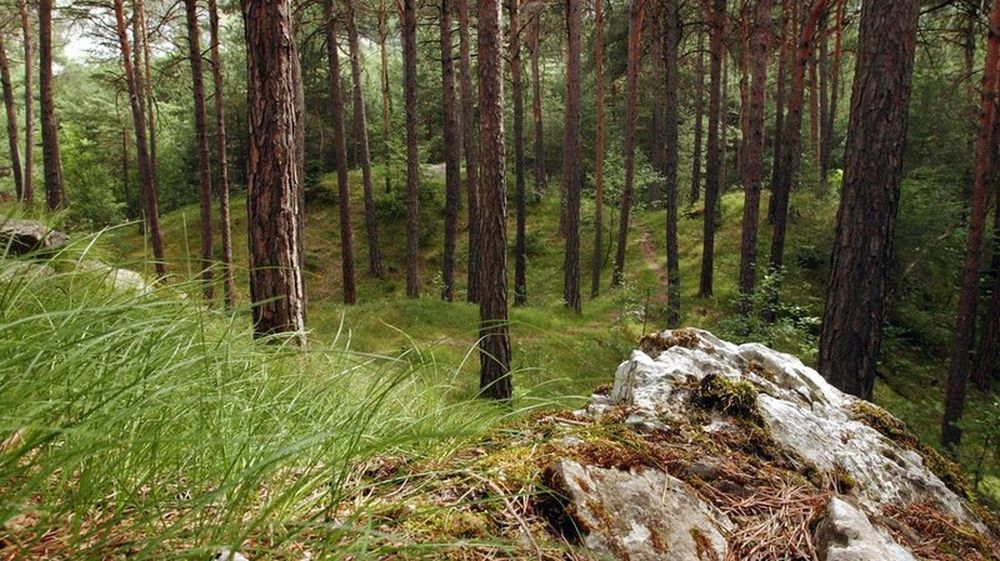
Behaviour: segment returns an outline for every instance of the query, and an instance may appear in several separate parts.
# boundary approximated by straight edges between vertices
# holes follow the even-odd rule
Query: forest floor
[[[424,173],[421,216],[421,299],[406,299],[404,278],[405,234],[401,196],[383,193],[381,172],[376,170],[377,199],[384,279],[369,276],[359,173],[351,173],[358,305],[341,305],[340,246],[334,175],[324,176],[308,192],[305,234],[309,330],[314,345],[343,347],[362,355],[395,358],[432,364],[447,379],[437,380],[447,400],[458,402],[475,395],[478,386],[477,307],[465,302],[467,233],[463,223],[458,236],[456,302],[442,302],[440,296],[443,237],[443,178],[430,167]],[[614,245],[604,248],[601,296],[588,298],[593,234],[593,202],[585,197],[581,228],[583,314],[570,314],[562,304],[563,239],[558,233],[559,202],[551,183],[546,198],[528,205],[528,305],[510,310],[516,402],[528,407],[577,406],[596,386],[612,381],[615,370],[643,334],[664,328],[665,258],[664,211],[642,206],[633,213],[624,286],[609,291]],[[798,355],[808,364],[813,360],[827,274],[823,240],[830,238],[836,210],[836,199],[807,193],[795,193],[786,261],[791,264],[782,281],[782,300],[794,316],[779,326],[767,327],[735,319],[743,197],[733,190],[722,197],[722,220],[716,244],[715,297],[696,298],[701,255],[702,208],[682,206],[679,225],[682,290],[682,324],[707,329],[736,342],[759,340],[779,350]],[[885,345],[875,401],[906,421],[921,440],[936,445],[946,367],[945,351],[890,338]],[[197,268],[198,209],[194,205],[167,214],[162,219],[171,273],[192,279]],[[978,465],[983,446],[978,412],[996,396],[970,392],[968,432],[960,461],[972,477],[978,469],[985,476],[981,490],[1000,499],[1000,464]],[[247,305],[246,209],[244,197],[234,197],[232,213],[238,304]],[[148,256],[143,240],[131,226],[107,233],[114,259],[124,266],[141,266]],[[619,218],[617,208],[607,207],[604,240],[614,240]],[[769,228],[762,227],[760,245],[764,257],[769,246]],[[513,249],[514,215],[510,204],[509,244]],[[508,270],[513,277],[513,253],[509,254]],[[397,193],[404,188],[401,182],[392,187]]]

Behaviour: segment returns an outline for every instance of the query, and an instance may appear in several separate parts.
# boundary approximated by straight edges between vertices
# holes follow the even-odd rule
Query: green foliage
[[[89,230],[94,230],[120,222],[124,216],[125,204],[112,189],[116,187],[121,188],[120,182],[110,182],[107,170],[98,156],[100,149],[95,141],[80,133],[74,124],[62,126],[61,139],[64,149],[62,158],[64,178],[73,201],[69,209],[69,219],[72,225]]]
[[[817,354],[816,341],[821,318],[815,316],[805,307],[789,303],[786,299],[779,298],[778,291],[782,285],[785,275],[783,271],[765,273],[758,284],[757,291],[752,294],[740,297],[739,310],[746,310],[746,313],[736,310],[719,324],[719,330],[723,337],[738,342],[759,342],[775,348],[793,349],[804,361]]]

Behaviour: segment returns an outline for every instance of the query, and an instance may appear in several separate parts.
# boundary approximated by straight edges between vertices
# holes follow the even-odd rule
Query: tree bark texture
[[[892,239],[897,210],[907,129],[911,81],[916,41],[916,26],[919,8],[919,0],[901,0],[889,3],[869,2],[863,6],[846,154],[846,161],[826,305],[820,337],[819,370],[828,381],[843,391],[867,399],[871,398],[882,334],[887,276],[892,260]]]
[[[582,10],[581,0],[565,0],[567,44],[566,81],[563,168],[562,172],[565,189],[565,217],[564,300],[567,307],[579,313],[581,309],[580,286],[580,242],[579,238],[580,196],[582,188],[581,145],[581,31]]]

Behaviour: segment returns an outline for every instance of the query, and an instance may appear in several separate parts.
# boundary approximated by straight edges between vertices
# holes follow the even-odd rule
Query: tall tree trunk
[[[210,301],[214,296],[213,275],[212,203],[212,191],[209,149],[207,134],[207,117],[202,66],[202,52],[196,0],[184,0],[188,33],[189,59],[191,65],[198,167],[201,231],[201,251],[203,292],[205,299]]]
[[[467,301],[474,303],[479,302],[480,296],[479,283],[480,271],[479,231],[481,222],[479,218],[479,150],[477,103],[476,93],[473,87],[473,78],[470,53],[471,49],[470,32],[471,27],[469,15],[468,0],[456,0],[459,20],[460,50],[460,90],[463,112],[461,118],[463,130],[463,147],[465,152],[468,214],[468,282]]]
[[[391,192],[391,178],[392,154],[390,130],[391,103],[390,98],[387,47],[388,30],[386,21],[387,17],[387,10],[385,6],[385,0],[380,0],[378,16],[380,43],[380,55],[381,59],[380,72],[382,100],[383,134],[383,170],[385,189],[386,194]]]
[[[814,0],[810,10],[802,10],[803,21],[793,64],[790,95],[783,137],[782,162],[773,188],[771,203],[774,216],[769,268],[773,275],[782,271],[790,191],[799,170],[801,157],[802,117],[806,71],[815,36],[818,23],[828,5],[829,0]],[[773,321],[778,296],[777,287],[771,297],[772,301],[769,309],[765,311],[765,319]]]
[[[726,4],[725,0],[712,0],[711,16],[712,26],[710,37],[710,90],[708,116],[709,123],[705,193],[702,263],[698,296],[704,298],[711,297],[713,293],[715,218],[715,209],[718,202],[722,171],[722,157],[720,147],[719,129],[722,92],[721,67],[724,54],[723,37],[725,30]]]
[[[975,165],[965,262],[962,273],[962,282],[953,340],[945,402],[945,410],[942,422],[942,444],[949,447],[956,447],[961,442],[962,430],[955,424],[962,418],[969,372],[972,347],[975,334],[976,311],[979,295],[979,269],[982,257],[984,230],[989,198],[988,190],[995,168],[994,128],[997,123],[997,105],[1000,79],[1000,0],[994,0],[990,18],[989,35],[987,43],[983,81],[979,136],[976,143]]]
[[[409,298],[418,298],[420,290],[418,275],[419,246],[419,161],[417,121],[419,117],[417,103],[417,66],[416,62],[417,52],[416,42],[417,8],[416,0],[401,0],[403,9],[402,18],[402,28],[405,117],[407,173],[406,259],[406,293]]]
[[[727,31],[723,31],[723,43],[721,77],[721,83],[719,121],[719,148],[720,154],[719,158],[720,166],[718,177],[719,182],[715,205],[716,223],[721,223],[722,218],[721,211],[721,195],[725,193],[727,185],[728,169],[728,155],[729,139],[728,135],[729,113],[729,63],[730,59],[727,48],[725,47]]]
[[[122,128],[122,173],[123,195],[125,203],[125,216],[126,220],[133,220],[135,216],[133,209],[131,189],[131,177],[129,161],[130,157],[128,145],[129,143],[129,135],[127,129]]]
[[[914,61],[919,0],[900,0],[892,3],[869,2],[864,4],[861,16],[858,51],[846,152],[846,164],[826,304],[820,338],[818,369],[830,383],[844,391],[866,399],[871,399],[882,332],[886,285],[892,258],[892,244],[906,141],[912,73]]]
[[[580,241],[579,237],[580,197],[582,187],[581,150],[581,33],[582,8],[580,0],[567,0],[565,6],[567,49],[564,140],[563,167],[562,172],[566,201],[564,214],[565,218],[564,295],[565,306],[578,313],[581,311],[580,284]]]
[[[845,6],[846,0],[837,0],[834,33],[834,48],[830,73],[830,80],[829,103],[826,118],[823,125],[822,156],[821,168],[823,172],[822,178],[825,185],[829,171],[834,143],[834,129],[839,102],[840,90],[840,81],[843,47],[843,31]]]
[[[745,196],[741,250],[740,277],[740,292],[746,299],[756,291],[756,274],[760,200],[764,173],[764,138],[765,104],[772,4],[772,0],[757,0],[752,43],[752,83],[749,97],[748,128],[744,158],[744,186]]]
[[[532,90],[533,102],[534,146],[534,175],[535,183],[534,187],[536,199],[540,199],[546,182],[542,103],[542,89],[539,62],[540,56],[541,10],[533,18],[530,29]]]
[[[976,355],[972,376],[973,383],[984,392],[989,391],[996,362],[998,347],[1000,343],[1000,212],[995,209],[994,214],[993,237],[993,255],[990,267],[990,277],[992,281],[991,293],[987,312],[984,317],[984,324],[981,332],[979,349]]]
[[[512,396],[512,382],[510,373],[511,351],[507,319],[506,240],[506,199],[503,85],[502,41],[500,25],[501,17],[501,0],[478,0],[479,101],[482,117],[480,124],[480,143],[482,150],[482,170],[481,210],[482,240],[479,247],[481,252],[480,351],[481,374],[480,387],[484,396],[500,400],[510,400]]]
[[[447,301],[453,301],[454,289],[456,238],[461,182],[461,137],[460,124],[457,112],[452,45],[452,25],[450,0],[441,0],[440,36],[442,75],[442,112],[445,155],[446,186],[445,191],[445,229],[442,298]]]
[[[771,196],[768,209],[768,223],[773,224],[777,208],[775,202],[774,192],[777,192],[786,133],[785,126],[785,114],[787,81],[787,69],[791,61],[791,45],[794,32],[794,22],[796,18],[790,5],[793,1],[797,7],[797,0],[782,0],[782,21],[779,57],[776,81],[774,135],[772,154],[772,171],[770,181]]]
[[[211,54],[216,126],[216,146],[219,180],[217,188],[220,205],[220,231],[223,250],[222,274],[224,281],[224,301],[225,309],[230,310],[234,307],[235,285],[233,274],[233,256],[229,193],[229,179],[224,104],[224,93],[220,49],[220,36],[218,10],[216,0],[208,0],[210,27]]]
[[[521,58],[521,45],[520,36],[522,29],[520,17],[520,0],[509,0],[510,14],[509,28],[510,38],[510,67],[513,102],[513,134],[515,174],[516,235],[515,246],[515,263],[514,306],[527,304],[526,277],[527,256],[526,225],[526,185],[524,155],[524,94]]]
[[[34,183],[33,179],[34,161],[34,86],[34,53],[30,18],[26,0],[18,0],[18,7],[20,15],[24,53],[24,112],[25,116],[24,131],[25,141],[23,186],[22,201],[30,205],[34,203]]]
[[[625,180],[620,202],[620,217],[616,256],[611,286],[616,288],[623,282],[629,223],[634,187],[636,126],[638,77],[642,29],[645,10],[645,0],[631,0],[630,5],[628,43],[625,142]]]
[[[594,239],[592,261],[591,297],[595,297],[599,294],[603,252],[604,161],[605,157],[605,94],[604,71],[603,18],[603,0],[594,0],[594,33],[596,97],[595,101],[596,109],[595,166],[594,178],[595,188]]]
[[[691,190],[690,199],[692,203],[699,200],[701,191],[703,131],[704,127],[704,36],[703,32],[698,32],[697,56],[695,63],[695,116],[694,147]]]
[[[304,343],[305,315],[304,288],[300,257],[303,249],[299,221],[302,215],[300,193],[301,188],[296,129],[301,126],[296,108],[295,47],[289,0],[248,0],[243,4],[247,57],[249,165],[248,170],[248,211],[251,295],[255,333],[259,336],[291,332],[297,334],[297,341]]]
[[[828,167],[828,160],[827,125],[829,121],[829,68],[828,35],[826,25],[824,24],[819,43],[818,53],[819,95],[819,145],[817,163],[819,174],[820,183],[824,190],[827,184]]]
[[[809,139],[814,169],[817,175],[819,171],[820,149],[820,112],[819,91],[818,46],[823,40],[822,18],[818,25],[813,49],[808,58],[808,70],[809,76],[807,82],[809,94]]]
[[[143,101],[143,89],[132,63],[131,48],[128,40],[122,0],[115,0],[114,7],[116,15],[117,31],[121,52],[126,84],[129,96],[136,142],[139,179],[147,229],[150,235],[154,254],[157,275],[161,278],[166,276],[163,246],[159,223],[157,195],[152,182],[151,171],[146,134],[146,128]]]
[[[16,196],[18,200],[23,200],[24,189],[20,156],[19,151],[19,134],[17,128],[17,112],[15,106],[14,94],[7,55],[2,33],[0,33],[0,82],[2,86],[7,125],[7,130],[9,145],[12,170],[14,179]]]
[[[343,99],[341,91],[339,57],[336,33],[336,24],[337,18],[333,10],[333,0],[324,0],[324,14],[326,21],[326,35],[330,97],[330,111],[333,127],[335,158],[338,186],[338,203],[340,223],[341,262],[344,304],[352,304],[356,303],[356,295],[353,248],[353,231],[351,223],[350,200],[344,119]]]
[[[677,326],[680,320],[680,281],[678,230],[678,183],[677,179],[679,162],[678,143],[678,60],[683,28],[680,13],[680,0],[665,0],[663,47],[665,75],[664,148],[665,152],[664,161],[666,205],[667,209],[666,225],[667,271],[667,326],[672,328]]]
[[[159,190],[158,173],[158,164],[156,103],[153,90],[152,68],[147,26],[147,14],[143,0],[134,0],[133,29],[133,66],[138,82],[142,84],[144,89],[143,107],[148,120],[147,131],[147,139],[153,188],[158,194]]]
[[[383,274],[381,260],[377,220],[376,219],[367,122],[367,111],[364,98],[362,69],[356,18],[355,0],[347,0],[345,7],[346,12],[345,19],[348,33],[351,70],[353,87],[354,123],[358,148],[358,160],[362,170],[364,206],[366,227],[368,242],[369,272],[374,278],[381,278]]]
[[[47,207],[52,210],[62,208],[66,204],[58,136],[58,129],[53,96],[53,66],[52,21],[53,0],[39,0],[39,43],[40,73],[39,86],[44,173]]]

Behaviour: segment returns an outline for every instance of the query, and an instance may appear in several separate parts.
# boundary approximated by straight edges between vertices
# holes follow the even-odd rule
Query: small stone
[[[839,497],[834,497],[829,501],[825,518],[817,525],[814,536],[820,561],[916,561],[916,558],[897,543],[885,532],[874,527],[862,511]]]
[[[248,559],[240,553],[232,551],[227,548],[222,548],[212,557],[211,561],[248,561]]]
[[[66,234],[50,228],[42,223],[30,220],[12,219],[6,219],[0,226],[0,255],[7,252],[9,246],[9,253],[16,256],[43,251],[47,252],[61,248],[68,243],[69,238]]]

